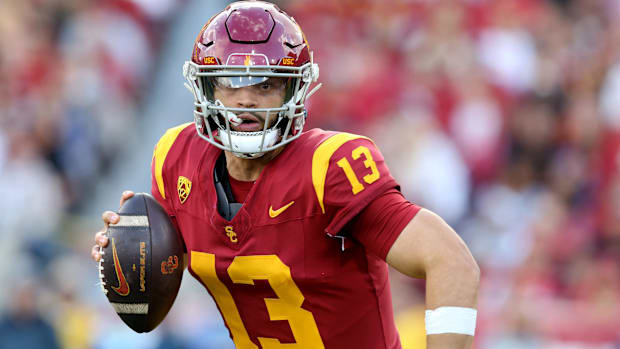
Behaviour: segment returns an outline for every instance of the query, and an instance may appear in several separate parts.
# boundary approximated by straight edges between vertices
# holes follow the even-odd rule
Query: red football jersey
[[[359,243],[338,236],[347,235],[345,225],[376,197],[397,186],[384,163],[384,159],[370,139],[352,134],[310,130],[284,148],[282,152],[264,168],[239,211],[231,222],[222,218],[217,210],[217,199],[213,178],[214,166],[222,151],[198,137],[194,125],[190,123],[168,130],[156,146],[152,164],[153,194],[166,209],[179,228],[188,253],[190,273],[203,284],[214,299],[237,348],[281,348],[281,344],[291,343],[287,348],[323,348],[390,349],[401,348],[393,317],[387,265],[384,260],[371,253]]]

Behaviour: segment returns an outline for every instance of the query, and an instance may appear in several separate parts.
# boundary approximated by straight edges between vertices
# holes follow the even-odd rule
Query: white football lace
[[[107,296],[108,291],[105,287],[106,283],[104,279],[104,273],[103,275],[104,268],[103,266],[104,258],[101,258],[99,262],[98,271],[100,281],[99,284],[105,296],[106,295]],[[99,246],[99,252],[101,256],[105,255],[105,252],[103,251],[103,247]]]

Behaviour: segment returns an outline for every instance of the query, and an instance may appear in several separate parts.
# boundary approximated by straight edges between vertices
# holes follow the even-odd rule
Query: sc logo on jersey
[[[235,231],[234,233],[233,226],[226,226],[224,230],[225,230],[226,235],[230,240],[233,243],[237,243],[238,241],[237,235]]]

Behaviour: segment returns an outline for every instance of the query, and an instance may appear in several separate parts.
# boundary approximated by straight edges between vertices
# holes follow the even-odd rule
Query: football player
[[[439,216],[405,200],[373,141],[364,136],[316,129],[303,131],[306,116],[305,101],[318,87],[319,70],[305,37],[295,20],[269,2],[242,1],[233,3],[209,20],[197,36],[190,60],[182,67],[187,87],[194,96],[194,121],[169,129],[155,147],[152,163],[152,193],[166,210],[180,232],[186,248],[188,270],[211,294],[237,348],[322,348],[391,349],[402,348],[394,321],[388,277],[388,264],[408,276],[426,278],[426,324],[428,348],[470,348],[476,324],[476,298],[480,271],[463,241]],[[99,247],[107,244],[105,229],[97,234],[92,259],[100,260]],[[103,213],[105,227],[118,221],[118,215],[110,211]],[[124,192],[121,203],[134,193]]]

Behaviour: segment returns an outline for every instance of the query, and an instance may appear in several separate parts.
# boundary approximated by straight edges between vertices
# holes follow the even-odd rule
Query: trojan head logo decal
[[[187,178],[183,176],[179,176],[178,179],[177,186],[179,199],[182,205],[185,201],[186,201],[190,193],[192,184],[190,180]]]

